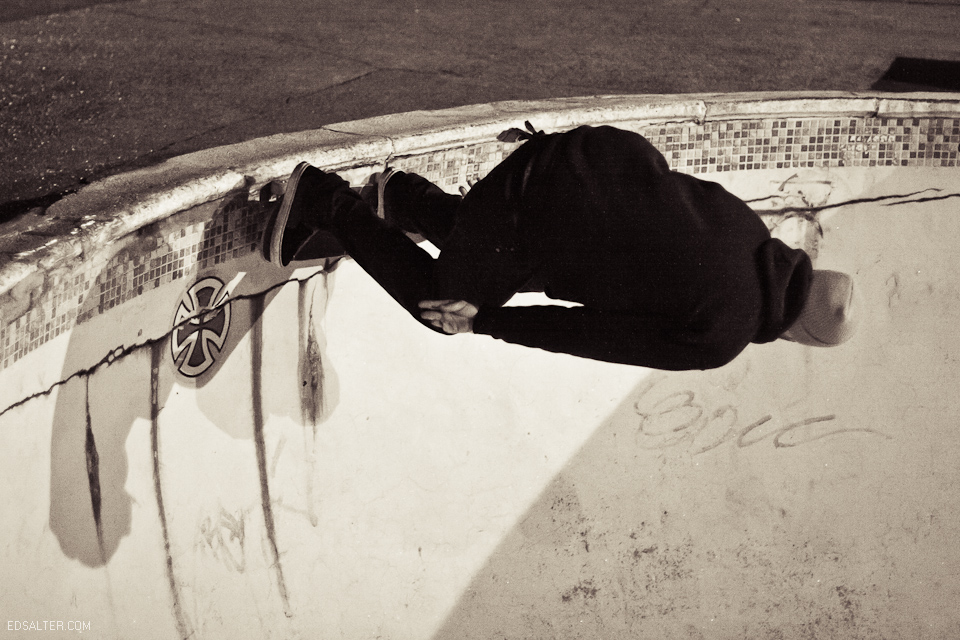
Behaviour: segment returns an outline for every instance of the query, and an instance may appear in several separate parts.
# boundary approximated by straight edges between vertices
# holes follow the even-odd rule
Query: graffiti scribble
[[[688,389],[671,393],[652,402],[648,396],[658,382],[647,385],[633,407],[639,419],[637,430],[638,443],[641,448],[660,450],[683,445],[694,455],[702,454],[731,442],[738,448],[747,448],[769,439],[775,448],[796,447],[833,436],[858,433],[874,435],[889,439],[888,435],[870,428],[836,427],[824,429],[823,425],[837,421],[837,415],[831,414],[811,417],[798,421],[785,423],[769,413],[743,427],[737,407],[727,404],[711,409],[698,400],[696,392]]]

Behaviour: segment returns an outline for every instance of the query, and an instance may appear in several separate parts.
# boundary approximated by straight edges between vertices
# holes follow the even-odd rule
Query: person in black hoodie
[[[268,224],[264,241],[264,257],[280,265],[310,258],[317,236],[332,233],[350,256],[419,321],[445,334],[472,332],[531,347],[610,362],[670,370],[711,369],[729,363],[751,343],[767,343],[781,337],[807,345],[830,346],[848,340],[856,325],[853,282],[845,273],[813,270],[809,255],[772,237],[756,213],[720,185],[670,170],[665,158],[641,135],[607,126],[584,126],[559,134],[504,132],[528,140],[462,196],[448,194],[418,175],[389,171],[374,176],[374,184],[358,194],[340,177],[301,162],[288,181],[277,216]],[[536,290],[575,306],[503,306],[516,292]],[[435,260],[403,232],[421,234],[441,250]]]

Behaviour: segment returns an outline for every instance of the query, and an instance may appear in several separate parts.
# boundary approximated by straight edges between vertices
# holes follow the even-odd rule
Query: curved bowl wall
[[[616,96],[488,105],[383,117],[205,151],[102,181],[0,231],[8,253],[0,264],[0,562],[3,621],[13,638],[41,629],[70,638],[77,629],[98,638],[451,638],[608,637],[946,638],[960,626],[960,509],[959,365],[960,281],[953,256],[960,233],[960,95],[747,94],[707,96]],[[528,120],[547,132],[604,123],[643,133],[677,170],[721,183],[752,205],[779,238],[808,250],[818,266],[855,273],[864,301],[861,333],[841,348],[820,351],[782,342],[753,346],[722,370],[668,374],[525,349],[480,336],[440,337],[412,320],[349,259],[278,270],[259,258],[267,208],[256,199],[259,188],[305,160],[361,184],[384,164],[425,175],[451,192],[486,173],[517,146],[496,141],[497,133]],[[523,293],[512,304],[538,301]]]

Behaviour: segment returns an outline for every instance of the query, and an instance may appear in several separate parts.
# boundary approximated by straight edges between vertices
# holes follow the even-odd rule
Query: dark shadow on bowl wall
[[[842,601],[819,603],[810,587],[816,576],[841,572],[860,575],[852,552],[837,559],[811,555],[807,511],[776,505],[778,469],[756,472],[756,457],[775,453],[783,465],[803,466],[810,450],[849,449],[887,441],[883,434],[856,429],[828,410],[785,410],[818,386],[801,350],[781,349],[782,358],[739,359],[717,371],[651,374],[634,388],[524,513],[468,585],[433,640],[610,637],[708,637],[689,630],[702,621],[701,601],[714,602],[716,595],[703,595],[699,576],[707,576],[712,587],[721,574],[732,592],[742,586],[754,599],[757,610],[800,599],[803,619],[819,619],[812,627],[832,638],[856,633],[858,622],[844,616]],[[801,584],[791,577],[799,565],[812,577]],[[757,614],[744,622],[757,623]]]
[[[161,411],[176,384],[201,390],[209,385],[281,290],[270,285],[289,281],[294,269],[278,269],[262,261],[257,250],[237,259],[214,262],[188,278],[181,268],[177,277],[183,280],[184,294],[177,309],[160,309],[156,312],[170,318],[171,328],[179,317],[210,307],[241,271],[263,275],[246,285],[262,288],[231,293],[227,307],[209,311],[171,331],[159,346],[161,366],[173,371],[174,375],[153,375],[149,344],[87,374],[75,377],[59,389],[53,421],[51,449],[50,526],[64,554],[94,568],[106,565],[130,530],[132,497],[125,490],[129,466],[124,446],[135,420],[151,420],[154,411]],[[301,362],[289,365],[314,374],[301,391],[301,406],[291,406],[282,415],[304,426],[314,428],[335,409],[337,394],[337,379],[322,347],[324,340],[316,326],[324,311],[333,276],[326,270],[299,284],[301,312]],[[116,346],[104,332],[115,319],[94,315],[73,328],[62,374],[67,377]],[[237,420],[237,401],[197,392],[197,410],[231,438],[253,439],[253,416]],[[238,208],[251,207],[257,220],[265,219],[264,205],[247,200],[246,192],[225,198],[205,226],[197,257],[208,248]],[[119,253],[141,251],[146,247],[166,247],[171,254],[173,249],[164,239],[158,246],[152,237],[150,243],[133,243]],[[103,302],[92,287],[83,303],[79,317]],[[101,273],[105,282],[116,274],[109,273],[113,259]],[[190,299],[201,302],[200,309],[184,309]],[[251,232],[259,240],[260,226]],[[125,313],[119,307],[105,313]],[[291,319],[291,327],[297,328],[298,319]],[[213,361],[199,371],[208,357]],[[150,385],[158,385],[154,395]]]

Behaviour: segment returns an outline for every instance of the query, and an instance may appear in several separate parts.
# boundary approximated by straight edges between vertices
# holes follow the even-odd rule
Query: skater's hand
[[[462,300],[425,300],[420,302],[419,306],[422,310],[421,317],[437,328],[449,334],[466,333],[472,333],[474,320],[479,310],[474,305]]]

